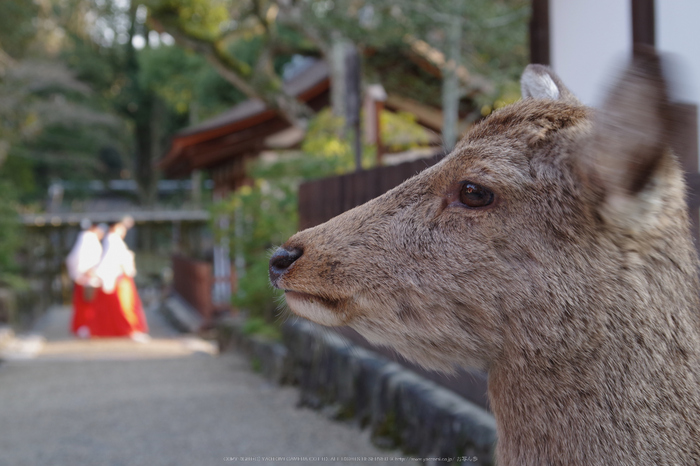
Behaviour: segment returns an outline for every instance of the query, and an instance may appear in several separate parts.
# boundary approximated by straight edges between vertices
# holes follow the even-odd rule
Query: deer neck
[[[610,321],[586,322],[587,327],[578,324],[561,336],[558,344],[549,347],[533,343],[513,345],[489,371],[489,395],[498,426],[499,440],[497,451],[501,465],[518,464],[660,464],[659,452],[677,460],[668,462],[682,464],[688,460],[682,448],[691,448],[690,457],[700,459],[700,450],[696,439],[700,425],[700,357],[696,342],[700,341],[699,328],[672,322],[671,314],[683,319],[686,310],[667,310],[653,323],[631,320],[610,325]],[[647,320],[649,313],[637,317]]]

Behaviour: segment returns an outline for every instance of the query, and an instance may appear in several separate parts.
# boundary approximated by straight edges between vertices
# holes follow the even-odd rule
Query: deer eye
[[[494,198],[494,193],[480,185],[468,182],[462,184],[459,195],[459,199],[461,203],[469,207],[475,208],[487,206],[493,202]]]

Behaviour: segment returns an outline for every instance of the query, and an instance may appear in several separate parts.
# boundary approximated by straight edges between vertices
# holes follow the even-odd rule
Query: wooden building
[[[161,169],[167,177],[179,177],[186,176],[196,170],[209,170],[215,183],[215,195],[222,195],[239,187],[245,180],[245,164],[247,160],[258,155],[263,150],[278,148],[279,140],[293,140],[297,137],[288,122],[274,110],[267,108],[261,100],[253,99],[241,103],[221,114],[200,124],[183,129],[172,137],[169,150],[159,163]],[[318,110],[329,104],[330,79],[327,65],[321,61],[317,61],[293,78],[284,83],[285,92],[298,98],[314,110]]]

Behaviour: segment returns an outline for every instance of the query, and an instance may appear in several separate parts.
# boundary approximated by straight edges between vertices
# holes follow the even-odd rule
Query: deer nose
[[[303,255],[303,249],[295,248],[289,250],[279,247],[275,252],[270,259],[269,264],[269,275],[271,283],[275,286],[277,286],[277,282],[293,263]]]

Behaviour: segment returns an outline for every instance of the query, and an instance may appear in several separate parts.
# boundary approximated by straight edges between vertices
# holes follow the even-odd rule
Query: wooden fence
[[[392,189],[424,169],[437,163],[444,155],[437,154],[433,157],[391,166],[379,167],[374,169],[306,182],[299,187],[299,228],[304,229],[320,224],[354,207],[362,204]]]
[[[211,290],[214,282],[211,263],[195,260],[179,255],[172,256],[173,274],[173,287],[176,292],[195,309],[199,312],[206,323],[210,321],[213,313],[212,294]]]

